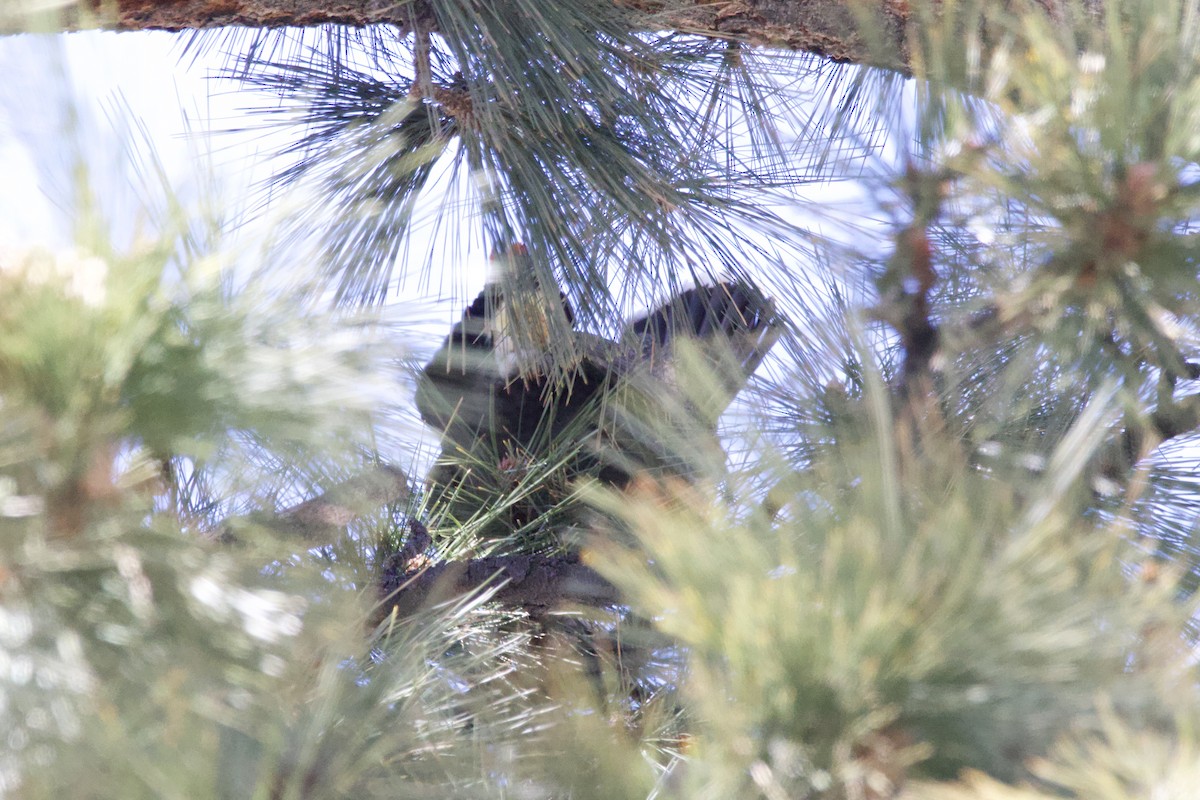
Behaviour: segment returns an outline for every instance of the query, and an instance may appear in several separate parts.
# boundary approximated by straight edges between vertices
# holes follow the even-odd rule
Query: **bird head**
[[[495,251],[492,256],[492,274],[488,284],[484,331],[491,337],[498,370],[503,378],[510,380],[548,374],[565,363],[564,353],[569,353],[573,334],[574,314],[566,295],[558,289],[552,278],[540,275],[524,244],[515,244],[506,249]]]

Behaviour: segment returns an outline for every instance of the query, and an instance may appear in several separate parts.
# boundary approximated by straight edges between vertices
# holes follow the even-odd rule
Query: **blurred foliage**
[[[1002,778],[1019,777],[1027,760],[1044,753],[1059,736],[1095,723],[1096,696],[1115,697],[1123,714],[1167,726],[1178,703],[1195,703],[1183,634],[1195,603],[1179,604],[1173,577],[1156,571],[1128,540],[1126,522],[1090,523],[1082,513],[1089,494],[1070,490],[1080,475],[1057,472],[1002,481],[962,463],[957,442],[928,438],[919,457],[895,447],[896,431],[884,427],[858,444],[845,444],[796,472],[767,457],[768,495],[734,488],[722,498],[705,484],[646,486],[639,496],[612,496],[600,502],[638,536],[637,548],[616,548],[614,535],[599,534],[587,560],[624,589],[632,604],[689,651],[689,670],[682,687],[695,750],[680,767],[680,796],[894,796],[909,776],[948,778],[969,767]],[[1080,469],[1088,462],[1086,428],[1105,425],[1102,416],[1087,414],[1052,456],[1056,467]]]
[[[5,246],[0,263],[0,794],[22,797],[454,797],[950,799],[1191,797],[1197,784],[1196,590],[1200,575],[1194,433],[1200,422],[1194,217],[1200,145],[1200,12],[1185,0],[1123,0],[1047,18],[1036,6],[953,2],[915,6],[913,81],[683,35],[631,32],[634,8],[588,4],[432,3],[416,37],[329,30],[317,45],[290,32],[222,33],[224,46],[256,45],[228,68],[283,99],[270,112],[294,134],[272,188],[295,211],[252,271],[233,231],[177,202],[135,246],[116,247],[81,176],[73,250]],[[416,560],[535,550],[521,535],[553,537],[565,519],[585,561],[625,592],[618,608],[502,609],[485,589],[402,618],[377,596],[381,563],[414,541],[421,491],[355,520],[332,546],[289,536],[285,513],[367,467],[413,456],[402,421],[413,354],[381,313],[324,309],[320,299],[380,299],[405,265],[420,215],[428,209],[443,246],[465,229],[487,248],[528,243],[528,283],[563,286],[587,331],[615,331],[627,305],[651,306],[685,280],[755,271],[791,323],[770,359],[721,422],[723,454],[695,430],[723,388],[684,354],[675,414],[614,416],[615,428],[646,461],[680,453],[674,476],[642,474],[620,495],[553,472],[573,451],[554,441],[486,493],[510,498],[462,517]],[[781,204],[818,216],[852,177],[860,200],[845,235],[810,233]],[[521,506],[517,537],[481,545],[480,530]],[[508,454],[499,449],[478,466],[498,470]],[[803,75],[814,97],[787,91]],[[323,259],[293,258],[315,242]]]

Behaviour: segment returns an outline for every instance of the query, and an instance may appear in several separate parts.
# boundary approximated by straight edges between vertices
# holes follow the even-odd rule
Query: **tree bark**
[[[432,605],[470,594],[492,589],[491,600],[509,607],[520,607],[536,613],[570,604],[597,607],[619,604],[622,596],[615,587],[573,555],[553,556],[510,555],[486,557],[464,561],[442,562],[414,567],[414,561],[396,558],[384,564],[380,584],[381,599],[373,622],[378,623],[392,614],[403,617],[416,613]]]
[[[643,18],[645,29],[677,30],[773,48],[813,52],[836,60],[905,69],[907,62],[905,32],[913,12],[909,0],[726,0],[714,3],[704,0],[615,0]],[[391,24],[405,32],[420,11],[420,1],[370,0],[77,0],[77,5],[68,6],[60,26],[69,29],[98,27],[119,30],[183,30],[233,26],[263,27],[308,26],[332,23],[356,26]],[[871,43],[862,34],[862,23],[869,19],[877,33]],[[0,14],[0,31],[6,27]]]

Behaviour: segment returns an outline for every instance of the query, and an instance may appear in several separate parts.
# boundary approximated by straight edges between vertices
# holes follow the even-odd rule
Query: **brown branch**
[[[383,23],[394,25],[407,32],[413,17],[413,3],[393,0],[234,0],[79,0],[70,10],[72,15],[63,21],[68,28],[98,27],[120,30],[182,30],[232,26],[260,27],[309,26],[332,24],[359,26]]]
[[[381,599],[376,621],[380,621],[390,615],[407,616],[433,604],[498,586],[491,599],[511,607],[520,607],[535,613],[573,603],[595,606],[613,605],[621,602],[620,594],[615,587],[596,572],[580,563],[576,555],[545,556],[523,555],[494,556],[468,560],[443,562],[411,571],[414,561],[399,553],[385,563],[380,585]]]
[[[412,97],[424,99],[433,97],[434,87],[430,54],[431,50],[431,39],[432,21],[426,18],[419,18],[413,23],[414,31],[413,54],[413,70],[414,78],[410,93]]]
[[[411,490],[407,474],[395,467],[381,465],[336,485],[321,495],[292,507],[270,518],[265,524],[276,531],[302,539],[307,546],[331,543],[344,534],[346,526],[360,517],[372,512],[384,505],[407,498]]]
[[[392,614],[407,616],[439,602],[497,587],[491,599],[511,607],[520,607],[535,613],[573,603],[595,606],[611,605],[621,602],[618,590],[593,570],[581,564],[577,555],[536,556],[532,555],[491,556],[476,559],[433,563],[428,556],[433,541],[422,523],[412,519],[409,534],[402,548],[384,562],[379,587],[382,600],[376,612],[376,623]],[[308,546],[331,543],[344,534],[346,525],[385,504],[406,498],[411,490],[406,474],[400,469],[384,465],[351,478],[320,495],[269,518],[262,524],[281,533],[299,538]],[[231,541],[237,537],[227,526],[223,539]]]
[[[908,35],[912,24],[936,24],[938,0],[715,0],[593,0],[611,3],[629,13],[631,31],[671,30],[776,49],[812,52],[834,60],[905,70],[910,66]],[[358,27],[379,24],[395,25],[403,36],[412,30],[413,17],[429,16],[428,4],[422,0],[76,0],[58,9],[57,28],[68,30],[98,27],[119,30],[181,30],[239,26],[264,28],[341,24]],[[24,32],[36,21],[38,30],[45,28],[48,11],[37,16],[18,2],[15,8],[0,9],[0,33]],[[1069,19],[1077,0],[1035,0],[1054,21]],[[1104,0],[1085,0],[1091,16],[1098,19],[1103,11]],[[914,13],[914,8],[931,9],[928,20]],[[993,0],[996,6],[1010,6],[1009,0]],[[44,7],[41,3],[28,2],[30,8]]]
[[[903,68],[908,62],[905,32],[911,16],[910,2],[903,0],[692,0],[596,0],[613,2],[629,13],[632,30],[673,30],[775,48],[817,53],[839,61]],[[258,27],[309,26],[335,23],[356,26],[387,24],[398,27],[403,35],[412,30],[413,15],[424,16],[423,3],[398,0],[79,0],[63,11],[57,25],[65,30],[95,27],[120,30],[181,30],[236,26]],[[0,15],[0,32],[18,32],[25,20],[18,14]],[[867,19],[878,35],[865,37],[860,30]],[[1046,0],[1058,6],[1063,0]]]
[[[931,304],[929,295],[937,280],[931,244],[924,226],[915,223],[902,230],[897,239],[897,249],[894,258],[906,275],[902,296],[895,298],[898,309],[892,313],[899,318],[895,325],[904,351],[904,362],[901,377],[903,393],[908,403],[932,396],[931,366],[940,346],[939,331],[931,317]]]

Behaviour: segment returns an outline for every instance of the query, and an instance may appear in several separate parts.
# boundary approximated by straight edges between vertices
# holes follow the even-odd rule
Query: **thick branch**
[[[233,26],[260,27],[309,26],[325,24],[340,24],[359,26],[388,22],[406,30],[413,18],[413,3],[390,0],[118,0],[83,0],[78,6],[89,9],[90,20],[85,21],[82,14],[76,16],[76,25],[85,25],[89,22],[100,27],[121,30],[181,30]]]
[[[406,498],[411,490],[407,475],[400,469],[384,465],[372,469],[347,480],[331,488],[323,494],[267,518],[253,521],[285,535],[301,539],[306,546],[316,546],[336,542],[345,532],[346,526],[358,518],[375,511],[386,504]],[[223,539],[236,538],[233,521],[227,521]]]
[[[729,0],[615,0],[640,18],[639,29],[675,30],[781,49],[813,52],[836,60],[904,68],[907,62],[904,32],[912,11],[905,0]],[[407,32],[421,3],[390,0],[133,0],[78,0],[78,5],[69,8],[60,26],[70,29],[93,27],[121,30],[180,30],[235,26],[260,27],[307,26],[334,23],[356,26],[391,24]],[[870,17],[879,33],[872,53],[860,31],[860,20]],[[19,28],[20,17],[15,25],[0,14],[0,31]]]
[[[585,566],[575,556],[546,556],[512,555],[437,563],[415,572],[409,572],[413,561],[402,558],[393,559],[385,566],[380,585],[382,600],[379,612],[380,620],[393,613],[405,617],[431,604],[480,591],[488,587],[499,586],[492,599],[511,607],[520,607],[537,612],[571,603],[593,606],[613,605],[620,602],[620,595],[615,587],[593,570]]]
[[[492,598],[500,603],[537,612],[573,603],[596,606],[620,603],[619,591],[596,572],[580,563],[577,555],[540,556],[520,555],[486,557],[472,560],[431,563],[427,557],[432,541],[423,524],[413,521],[404,547],[385,562],[379,587],[381,598],[377,621],[394,613],[405,617],[433,603],[499,586]],[[322,495],[292,507],[262,523],[280,532],[301,538],[307,546],[330,543],[345,533],[345,527],[361,516],[407,496],[410,489],[406,473],[394,467],[380,466],[335,486]]]

